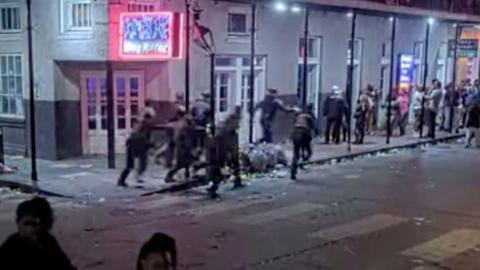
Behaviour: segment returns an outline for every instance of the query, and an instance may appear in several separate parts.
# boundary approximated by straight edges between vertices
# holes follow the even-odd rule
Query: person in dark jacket
[[[365,104],[359,100],[356,110],[354,114],[354,117],[356,121],[355,124],[355,142],[353,143],[359,144],[363,144],[365,135],[367,116],[368,110]]]
[[[137,261],[137,270],[175,270],[177,267],[177,252],[176,243],[175,239],[170,236],[163,233],[155,233],[142,247],[138,256]]]
[[[255,111],[261,109],[261,116],[260,123],[262,128],[263,134],[263,138],[258,142],[272,143],[273,139],[272,128],[275,117],[278,110],[289,113],[293,112],[293,109],[286,107],[283,103],[277,96],[277,89],[269,89],[266,96],[264,100],[260,101],[255,107]]]
[[[467,114],[466,123],[466,143],[465,147],[467,148],[471,147],[471,141],[474,137],[476,142],[476,148],[480,147],[480,131],[479,133],[480,127],[480,102],[475,102],[477,103],[472,104],[468,110]]]
[[[326,117],[327,121],[325,135],[325,143],[330,143],[330,137],[332,134],[332,126],[333,128],[333,140],[336,144],[340,144],[340,130],[342,126],[342,121],[348,106],[344,98],[342,97],[340,89],[336,86],[332,86],[332,92],[326,99],[324,104],[323,115]]]
[[[205,141],[207,134],[207,126],[210,122],[212,118],[212,110],[210,104],[211,95],[207,92],[201,93],[201,98],[197,99],[192,105],[191,111],[190,113],[196,127],[195,132],[195,139],[194,141],[195,145],[203,149],[205,145]]]
[[[308,111],[309,110],[303,110],[297,107],[296,110],[295,121],[292,134],[293,150],[293,155],[291,169],[291,179],[295,181],[298,167],[298,160],[302,157],[304,161],[309,160],[312,154],[311,142],[312,140],[312,131],[315,129],[314,124],[314,119]]]
[[[143,121],[137,124],[137,125],[132,131],[126,143],[126,167],[122,172],[116,185],[127,187],[126,180],[130,172],[135,166],[135,159],[138,159],[139,163],[137,174],[137,182],[142,183],[143,181],[141,178],[146,170],[148,163],[148,151],[152,146],[150,139],[152,131],[152,127],[150,117],[147,115]]]
[[[63,251],[54,236],[51,235],[49,231],[53,225],[53,212],[47,200],[38,197],[22,202],[18,207],[16,213],[16,220],[18,232],[10,235],[0,248],[0,261],[1,269],[10,270],[52,269],[59,270],[72,270],[76,269],[71,263],[69,259]]]
[[[175,159],[175,165],[168,173],[165,179],[167,183],[176,181],[173,178],[179,170],[184,169],[185,171],[185,177],[188,178],[189,176],[189,168],[194,159],[193,153],[195,146],[195,126],[194,121],[190,115],[186,113],[182,113],[180,119],[175,123],[174,128]]]

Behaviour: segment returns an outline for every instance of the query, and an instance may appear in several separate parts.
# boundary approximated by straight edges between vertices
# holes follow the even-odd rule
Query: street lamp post
[[[304,43],[303,58],[303,83],[302,96],[301,94],[302,107],[305,109],[307,105],[307,101],[308,81],[308,48],[309,26],[309,14],[310,12],[308,6],[304,8],[306,9],[305,10],[304,40],[303,45]]]
[[[352,23],[351,22],[350,44],[351,42],[350,49],[350,57],[348,65],[348,78],[347,89],[348,111],[347,127],[348,135],[348,151],[351,152],[351,129],[352,117],[353,101],[352,103],[353,95],[353,76],[354,68],[355,46],[356,28],[356,24],[357,14],[354,10],[351,17]]]
[[[191,6],[189,0],[185,0],[186,12],[186,17],[185,40],[186,44],[185,45],[185,108],[187,112],[189,111],[190,101],[190,35],[191,29],[190,25],[191,15]]]
[[[452,90],[452,92],[450,96],[450,98],[452,102],[450,105],[449,128],[449,132],[452,133],[453,131],[454,118],[455,114],[454,105],[454,101],[456,90],[457,71],[458,51],[458,45],[460,37],[462,31],[462,27],[460,24],[456,24],[454,45],[453,59]]]
[[[37,169],[36,158],[36,131],[35,110],[35,106],[34,79],[33,60],[32,37],[32,29],[31,6],[31,0],[27,0],[27,22],[28,44],[28,62],[29,68],[29,94],[30,98],[29,102],[30,142],[31,173],[31,179],[34,183],[38,181]]]
[[[255,30],[256,20],[256,4],[252,2],[251,9],[251,25],[250,56],[250,87],[248,95],[249,99],[248,110],[249,108],[249,142],[251,143],[253,142],[254,114],[254,106],[255,88],[254,90],[255,84],[255,36],[256,28]]]
[[[426,92],[428,73],[428,60],[430,33],[431,24],[432,24],[434,19],[430,18],[427,23],[426,26],[425,44],[424,57],[424,68],[422,88],[425,96]],[[423,129],[425,113],[425,97],[422,98],[421,107],[421,116],[419,128],[420,138],[424,137],[423,136]]]
[[[390,70],[389,87],[387,105],[387,129],[386,144],[390,144],[390,140],[392,132],[391,121],[391,114],[392,92],[394,85],[394,72],[395,48],[396,28],[397,18],[398,17],[394,16],[392,22],[391,46],[390,51]]]

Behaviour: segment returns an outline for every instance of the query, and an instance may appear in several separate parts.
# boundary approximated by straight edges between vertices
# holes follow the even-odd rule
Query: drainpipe
[[[303,71],[303,87],[301,97],[301,103],[303,108],[306,109],[307,105],[308,77],[308,48],[309,26],[309,15],[310,11],[307,5],[305,8],[305,15],[304,36],[304,40]]]
[[[350,59],[348,77],[347,95],[348,105],[349,106],[348,111],[348,117],[347,121],[348,127],[348,151],[351,152],[351,128],[352,118],[353,100],[352,102],[353,96],[353,78],[355,50],[356,25],[357,14],[354,10],[352,19],[350,39],[351,44]]]
[[[452,88],[453,94],[452,92],[451,98],[453,98],[455,94],[456,90],[457,72],[458,51],[458,45],[459,41],[462,31],[462,27],[458,22],[456,27],[455,34],[454,47],[453,64],[453,76],[452,80],[453,86],[452,84],[453,90]],[[450,106],[449,128],[449,132],[452,133],[453,131],[453,122],[455,111],[453,106]]]
[[[431,26],[429,22],[427,22],[426,27],[425,43],[424,58],[424,66],[423,83],[422,88],[423,86],[424,95],[427,94],[426,91],[427,82],[428,74],[428,60],[429,46],[430,32],[430,28]],[[425,113],[425,98],[422,99],[420,126],[420,138],[423,138],[423,129]]]

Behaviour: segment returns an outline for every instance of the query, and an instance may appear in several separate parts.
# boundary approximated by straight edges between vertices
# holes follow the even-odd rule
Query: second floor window
[[[248,17],[246,13],[230,13],[229,11],[228,16],[228,34],[233,35],[248,35],[248,28],[247,17]]]
[[[91,30],[93,23],[93,9],[91,0],[62,0],[62,20],[63,18],[62,27],[62,31],[87,31]]]
[[[23,81],[22,58],[21,54],[0,54],[0,115],[3,116],[20,118],[24,116],[23,97]]]
[[[0,6],[0,33],[3,32],[17,32],[21,30],[21,22],[20,7],[10,6]]]

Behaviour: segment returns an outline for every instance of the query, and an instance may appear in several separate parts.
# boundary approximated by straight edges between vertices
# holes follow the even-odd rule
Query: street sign
[[[459,40],[458,41],[458,52],[457,57],[460,58],[476,58],[478,55],[478,40],[476,39],[461,39]],[[453,39],[448,41],[448,56],[450,57],[454,57],[454,49],[455,39],[454,41]]]
[[[410,89],[410,87],[413,83],[414,63],[414,56],[410,54],[400,54],[398,55],[397,70],[397,76],[398,88],[401,89]]]

